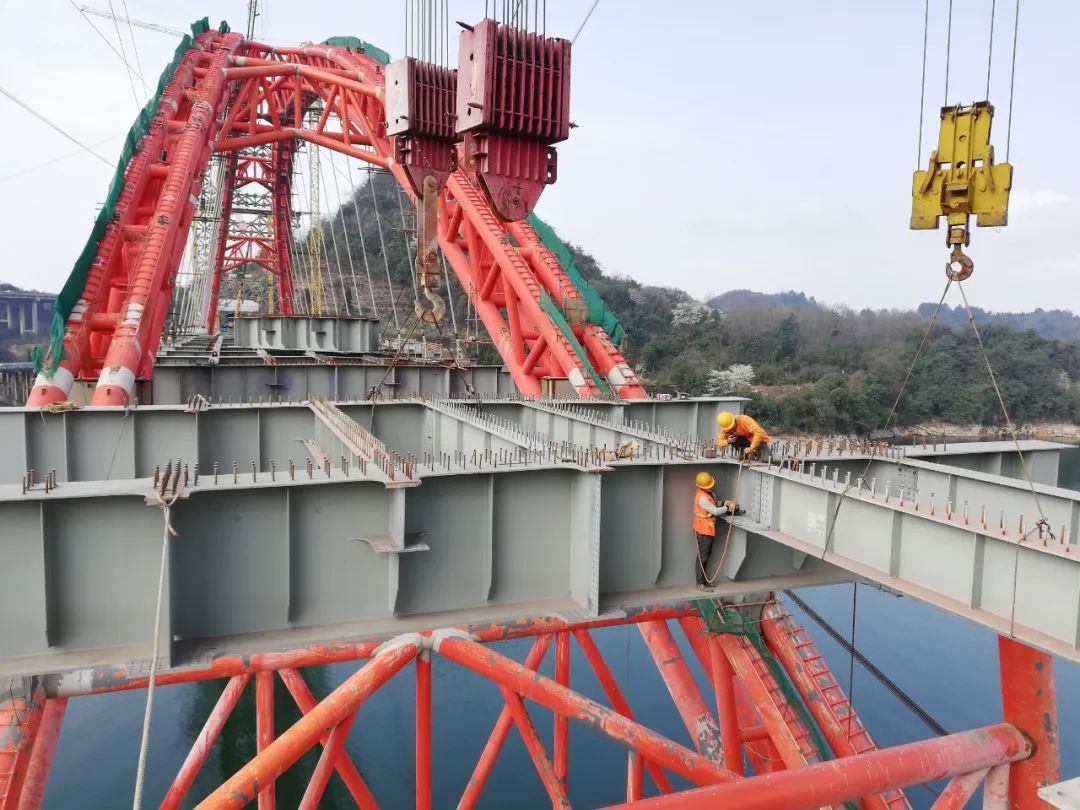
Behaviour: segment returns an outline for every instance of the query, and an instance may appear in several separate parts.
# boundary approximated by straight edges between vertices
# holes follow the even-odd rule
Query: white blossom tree
[[[756,373],[751,364],[734,364],[723,370],[713,370],[709,372],[707,383],[711,394],[721,395],[744,392],[749,389]]]

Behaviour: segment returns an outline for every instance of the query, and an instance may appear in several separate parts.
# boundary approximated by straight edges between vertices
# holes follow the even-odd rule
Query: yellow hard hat
[[[704,471],[697,473],[695,480],[696,486],[701,489],[710,490],[715,486],[715,481],[713,476],[707,472]]]
[[[726,411],[722,411],[717,416],[717,421],[720,428],[724,431],[730,430],[734,427],[736,419],[732,413]]]

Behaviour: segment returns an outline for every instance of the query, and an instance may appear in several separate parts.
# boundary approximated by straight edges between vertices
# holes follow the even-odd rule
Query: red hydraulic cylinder
[[[415,760],[416,773],[415,777],[416,805],[417,810],[430,810],[432,785],[431,740],[432,731],[431,718],[431,666],[430,653],[424,650],[415,660],[416,675]]]
[[[273,742],[275,734],[274,713],[274,672],[263,671],[256,675],[256,734],[257,750],[260,754]],[[276,802],[276,787],[274,781],[269,781],[259,794],[258,801],[259,810],[274,810]]]
[[[1001,690],[1004,720],[1022,730],[1034,743],[1034,755],[1022,764],[1010,768],[1009,791],[1012,807],[1020,810],[1045,807],[1044,802],[1037,795],[1038,788],[1060,781],[1060,759],[1056,702],[1052,657],[1021,642],[999,635],[998,643]]]
[[[239,771],[227,780],[197,807],[206,810],[216,810],[220,808],[241,808],[256,798],[261,786],[271,783],[319,741],[325,730],[337,725],[382,685],[416,657],[421,641],[419,635],[401,637],[385,645],[374,657],[286,731]]]
[[[697,784],[706,784],[738,779],[734,773],[599,704],[580,695],[496,652],[463,637],[440,635],[435,640],[435,650],[448,659],[552,710],[561,713],[641,753],[664,767]]]
[[[230,679],[206,721],[162,802],[160,810],[175,810],[180,806],[205,762],[227,720],[231,714],[247,685],[250,677],[247,673]]]
[[[639,629],[698,752],[712,761],[719,763],[723,761],[719,726],[709,709],[665,621],[638,624]]]
[[[1007,723],[816,764],[777,772],[619,806],[623,808],[656,808],[660,810],[700,810],[704,808],[738,808],[742,810],[799,810],[834,805],[868,795],[981,770],[1003,763],[1024,759],[1033,752],[1030,743],[1019,730]]]

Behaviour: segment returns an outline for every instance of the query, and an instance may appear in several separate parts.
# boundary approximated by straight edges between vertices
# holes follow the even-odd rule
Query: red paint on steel
[[[931,810],[964,810],[968,801],[979,787],[988,773],[990,769],[983,769],[955,776],[937,798],[933,804]]]
[[[0,702],[0,810],[17,810],[28,775],[33,749],[43,717],[46,698],[40,687],[35,686],[29,697],[9,697]]]
[[[471,810],[476,804],[509,732],[513,720],[508,706],[503,707],[458,805],[458,810]],[[523,664],[528,670],[537,670],[552,640],[552,635],[544,635],[536,638]]]
[[[736,674],[747,690],[762,719],[771,740],[787,768],[799,768],[811,761],[816,755],[809,740],[809,734],[788,703],[758,652],[750,642],[743,637],[729,634],[721,634],[716,637]]]
[[[262,754],[275,739],[274,704],[274,673],[267,671],[256,673],[256,741],[258,754]],[[258,800],[259,810],[275,810],[276,800],[276,783],[272,778],[259,793]]]
[[[68,698],[52,698],[46,700],[41,719],[32,748],[26,774],[18,804],[18,810],[38,810],[43,802],[52,765],[61,732],[67,705]]]
[[[722,744],[723,764],[739,776],[745,774],[735,697],[734,673],[730,664],[716,640],[710,640],[708,645],[711,665],[711,678],[714,690]]]
[[[641,799],[643,794],[643,759],[637,751],[628,751],[627,772],[627,779],[626,798],[627,802],[634,801]]]
[[[553,711],[565,714],[570,718],[626,746],[634,749],[668,769],[697,784],[705,784],[736,779],[736,775],[703,757],[599,704],[576,693],[492,650],[465,638],[450,636],[441,636],[436,639],[435,648],[441,655],[534,701]]]
[[[809,634],[783,611],[778,602],[771,602],[763,607],[761,628],[769,648],[785,669],[835,756],[844,757],[876,750],[876,746]],[[884,810],[911,807],[901,791],[893,791],[886,795],[865,797],[860,804],[868,810]]]
[[[553,754],[555,775],[562,788],[563,794],[567,792],[569,761],[568,738],[568,720],[565,715],[555,714],[554,719],[553,742]],[[570,634],[564,630],[556,633],[555,662],[555,681],[565,687],[570,687]]]
[[[424,651],[415,659],[416,690],[415,711],[415,788],[416,794],[415,801],[417,810],[430,810],[432,794],[432,749],[431,745],[432,725],[431,666],[430,652]]]
[[[1007,723],[871,752],[854,756],[693,790],[617,807],[665,810],[686,810],[719,807],[736,807],[742,810],[800,810],[838,804],[864,796],[984,769],[1000,764],[1024,759],[1031,754],[1031,745],[1021,732]]]
[[[382,648],[361,668],[275,740],[246,765],[221,785],[197,807],[206,810],[216,810],[220,808],[242,808],[256,797],[265,785],[270,784],[317,742],[328,728],[336,726],[381,686],[415,658],[419,649],[420,636],[409,638],[403,637]]]
[[[161,804],[161,810],[175,810],[180,807],[217,740],[227,720],[230,716],[247,685],[250,677],[247,673],[230,678],[194,743]]]
[[[299,805],[299,810],[317,810],[334,769],[336,761],[343,756],[344,746],[356,717],[355,711],[332,729]]]
[[[1010,810],[1010,773],[1013,766],[1009,764],[999,764],[989,769],[984,779],[983,792],[983,810]],[[1039,804],[1038,807],[1045,807],[1045,804]]]
[[[225,678],[267,670],[299,669],[368,658],[390,636],[379,636],[368,640],[314,644],[290,650],[238,656],[221,656],[206,668],[159,673],[156,680],[160,686]],[[483,642],[540,636],[561,630],[594,629],[660,619],[685,617],[695,611],[690,605],[667,606],[648,605],[628,610],[625,617],[575,623],[552,617],[524,618],[501,623],[468,626],[463,630]],[[149,679],[120,668],[99,668],[57,676],[46,676],[45,683],[47,697],[86,695],[146,688]]]
[[[711,713],[665,621],[655,621],[639,624],[638,628],[689,733],[693,744],[698,752],[713,762],[722,763],[723,759],[719,725]]]
[[[378,810],[378,805],[368,786],[347,753],[342,748],[334,759],[334,766],[354,800],[362,810]],[[284,669],[279,671],[280,676],[302,713],[307,714],[318,704],[300,674],[296,670]],[[320,738],[320,742],[324,749],[330,744],[329,734],[323,734]]]
[[[734,694],[739,737],[742,741],[745,754],[755,773],[764,773],[785,767],[775,747],[770,738],[759,713],[742,681],[736,676],[734,680]],[[713,675],[711,646],[716,644],[700,614],[695,611],[693,615],[681,617],[678,621],[693,649],[699,663],[711,681]],[[759,741],[758,745],[752,746],[747,743]]]
[[[1034,744],[1034,755],[1022,764],[1010,769],[1009,791],[1012,807],[1021,810],[1040,808],[1046,806],[1037,795],[1037,788],[1060,781],[1060,760],[1057,711],[1052,657],[1016,640],[999,635],[998,642],[1003,718],[1026,734]]]
[[[559,779],[519,695],[504,686],[500,685],[500,690],[514,722],[552,803],[553,808],[571,808],[565,792]]]
[[[587,629],[575,629],[574,635],[583,653],[615,711],[631,720],[636,720],[627,701],[615,680],[603,657]],[[672,789],[669,780],[661,768],[655,763],[641,756],[634,767],[645,767],[659,790],[663,793],[670,793]]]

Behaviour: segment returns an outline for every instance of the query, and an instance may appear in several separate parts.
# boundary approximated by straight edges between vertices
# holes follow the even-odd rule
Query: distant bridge
[[[52,319],[55,295],[32,292],[0,290],[0,340],[43,334],[48,328]]]

